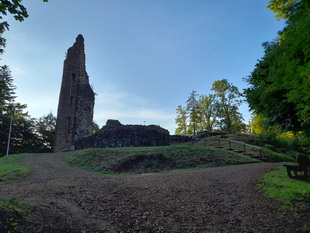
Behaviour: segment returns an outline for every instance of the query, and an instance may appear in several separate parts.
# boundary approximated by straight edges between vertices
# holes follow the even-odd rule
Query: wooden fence
[[[221,138],[205,138],[204,141],[204,145],[207,146],[207,141],[217,141],[216,147],[223,148],[223,142],[227,142],[228,144],[228,150],[233,150],[233,144],[238,144],[242,146],[238,152],[242,152],[246,154],[248,152],[250,152],[246,149],[251,148],[252,148],[259,151],[259,154],[262,159],[263,157],[263,148],[258,146],[251,145],[246,143],[234,140],[227,139]]]

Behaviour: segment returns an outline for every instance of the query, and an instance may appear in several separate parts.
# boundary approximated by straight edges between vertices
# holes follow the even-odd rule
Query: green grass
[[[243,154],[236,153],[222,149],[211,148],[207,147],[199,147],[176,145],[171,146],[153,147],[134,147],[112,148],[97,148],[87,149],[64,153],[65,160],[70,164],[81,168],[106,174],[134,173],[155,172],[159,172],[177,169],[187,169],[209,167],[211,167],[224,165],[237,164],[259,162],[259,161]]]
[[[26,176],[30,173],[30,169],[26,166],[21,164],[21,162],[25,157],[31,155],[29,154],[18,154],[14,155],[9,155],[8,158],[4,157],[0,157],[0,181],[5,181],[15,179],[21,177]]]
[[[26,225],[28,221],[30,221],[31,217],[30,212],[24,203],[15,198],[0,198],[0,232],[20,232],[15,230],[22,225]],[[31,171],[28,167],[22,164],[22,160],[26,157],[35,154],[17,154],[13,155],[9,155],[8,158],[4,157],[0,157],[0,181],[6,181],[15,179],[23,177],[29,175]]]
[[[245,143],[251,145],[255,146],[262,147],[262,154],[265,159],[270,162],[291,162],[295,161],[297,156],[300,152],[296,151],[296,145],[286,144],[284,143],[290,141],[277,139],[272,140],[265,137],[256,135],[240,134],[233,134],[231,135],[226,135],[225,138]],[[203,139],[196,141],[192,144],[195,146],[205,146],[203,145],[214,147],[218,147],[219,145],[218,141],[214,140],[209,140],[218,138],[218,136],[215,137],[207,138],[207,140]],[[250,154],[257,157],[261,156],[260,151],[256,148],[251,147],[246,145],[246,151]],[[231,142],[231,148],[236,151],[243,151],[243,145],[237,143]],[[226,149],[230,148],[228,141],[221,141],[220,145]]]
[[[277,200],[282,204],[281,208],[282,210],[301,211],[310,211],[310,183],[305,181],[301,181],[287,178],[289,177],[286,172],[286,168],[281,166],[274,170],[265,174],[262,179],[260,185],[259,183],[259,188],[263,190],[266,195]]]
[[[20,202],[18,199],[14,198],[1,198],[0,201],[0,232],[17,232],[15,229],[21,225],[25,225],[31,218],[30,211],[25,207],[24,203]]]

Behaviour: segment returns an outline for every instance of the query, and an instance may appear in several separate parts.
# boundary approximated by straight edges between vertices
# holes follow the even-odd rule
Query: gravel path
[[[34,226],[30,226],[23,232],[40,232],[44,233],[69,232],[206,232],[210,233],[235,232],[282,232],[294,232],[290,227],[290,222],[283,216],[270,207],[268,200],[262,197],[255,187],[260,175],[278,165],[266,163],[228,166],[179,173],[163,174],[146,174],[131,176],[103,176],[73,168],[64,163],[61,156],[57,154],[47,154],[47,155],[28,157],[24,162],[34,170],[31,175],[23,179],[8,183],[0,184],[0,197],[16,197],[30,203],[37,203],[31,209],[36,218]]]

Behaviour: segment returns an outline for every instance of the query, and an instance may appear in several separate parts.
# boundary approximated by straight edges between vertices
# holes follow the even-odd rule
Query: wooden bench
[[[296,179],[307,180],[310,176],[310,161],[309,156],[302,155],[298,155],[297,160],[298,165],[284,165],[287,169],[287,173],[290,179],[291,178]]]

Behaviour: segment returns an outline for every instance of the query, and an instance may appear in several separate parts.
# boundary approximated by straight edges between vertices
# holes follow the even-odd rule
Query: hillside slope
[[[279,165],[268,163],[260,163],[217,167],[186,172],[165,174],[146,174],[130,176],[103,176],[73,168],[66,164],[59,154],[47,154],[39,156],[29,157],[24,161],[33,171],[31,175],[25,178],[7,183],[0,183],[0,197],[15,197],[27,203],[27,208],[31,210],[32,218],[28,219],[28,223],[18,222],[10,232],[44,233],[57,232],[194,232],[245,232],[278,233],[293,232],[298,222],[290,216],[286,217],[278,214],[275,209],[271,208],[269,202],[265,199],[253,188],[262,174]]]

